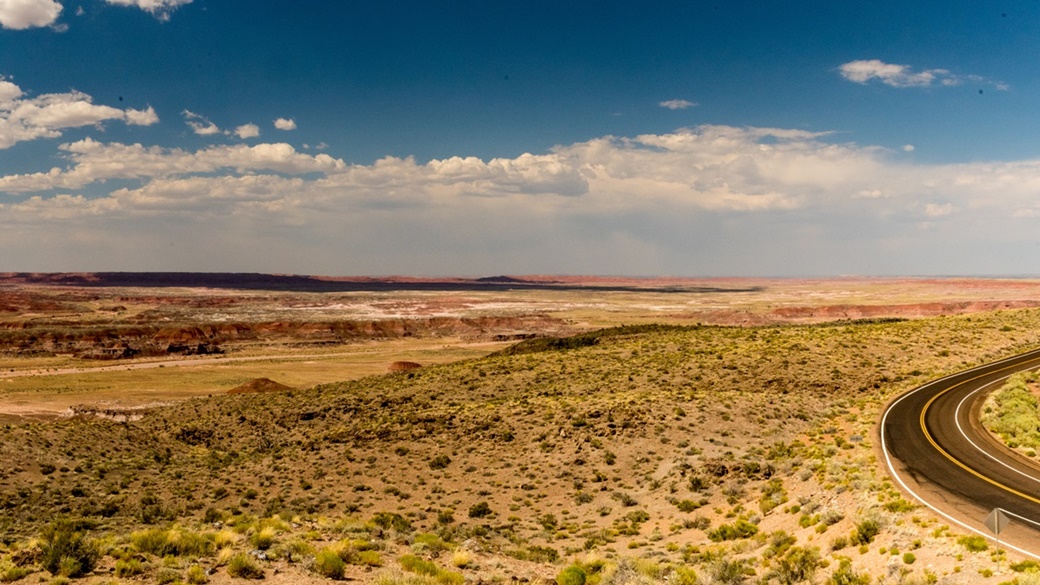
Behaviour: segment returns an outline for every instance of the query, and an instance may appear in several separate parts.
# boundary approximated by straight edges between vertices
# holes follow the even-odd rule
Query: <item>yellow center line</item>
[[[1023,365],[1036,363],[1037,359],[1033,359],[1017,364],[984,373],[949,387],[932,397],[923,408],[920,417],[920,425],[925,436],[932,446],[940,453],[955,464],[976,477],[1008,492],[1035,503],[1040,504],[1040,499],[1021,492],[992,479],[969,467],[964,463],[952,456],[939,446],[928,430],[925,422],[927,411],[938,398],[954,389],[984,377],[1011,369],[1018,368],[1024,370],[1029,368]]]

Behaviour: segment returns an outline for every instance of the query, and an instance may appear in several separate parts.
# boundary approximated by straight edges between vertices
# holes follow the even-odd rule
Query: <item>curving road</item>
[[[995,508],[1002,508],[1011,518],[1011,525],[999,536],[1001,545],[1040,560],[1040,467],[995,441],[978,423],[979,398],[1016,372],[1040,368],[1040,349],[951,375],[916,388],[894,400],[884,412],[881,422],[881,447],[888,470],[902,487],[927,506],[962,528],[993,538],[993,534],[983,526],[984,517]]]

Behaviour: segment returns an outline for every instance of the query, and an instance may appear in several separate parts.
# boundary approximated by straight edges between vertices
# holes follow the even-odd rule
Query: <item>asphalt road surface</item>
[[[1001,545],[1040,560],[1040,466],[1002,445],[985,431],[977,420],[984,393],[999,387],[1011,375],[1020,371],[1040,368],[1040,349],[1030,352],[945,377],[912,390],[892,402],[883,414],[881,426],[881,446],[887,468],[902,487],[930,508],[962,528],[992,538],[994,534],[983,525],[984,518],[994,509],[1001,508],[1011,519],[1011,525],[998,536]]]

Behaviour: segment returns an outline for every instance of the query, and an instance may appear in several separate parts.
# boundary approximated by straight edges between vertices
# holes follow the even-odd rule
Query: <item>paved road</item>
[[[1032,557],[1040,558],[1040,466],[998,444],[978,423],[979,398],[987,391],[999,386],[1014,372],[1040,368],[1040,349],[962,372],[928,383],[905,394],[891,404],[882,417],[882,447],[886,465],[901,486],[942,516],[963,528],[990,537],[994,536],[982,525],[986,514],[994,508],[1004,509],[1012,519],[1012,525],[1000,538],[1002,545]]]

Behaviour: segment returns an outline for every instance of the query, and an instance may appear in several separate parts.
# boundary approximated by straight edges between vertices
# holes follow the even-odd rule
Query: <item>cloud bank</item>
[[[789,129],[706,125],[662,134],[599,138],[509,158],[452,157],[424,162],[388,156],[371,164],[352,164],[325,154],[306,154],[285,143],[235,144],[190,150],[84,139],[60,145],[65,164],[43,172],[0,176],[0,213],[7,227],[0,236],[8,261],[0,269],[154,269],[303,271],[321,273],[426,273],[557,272],[723,274],[846,273],[850,271],[958,271],[927,263],[934,257],[963,259],[1009,242],[1032,242],[1035,230],[1024,222],[1039,215],[1035,194],[1040,191],[1040,161],[939,165],[915,164],[902,150],[833,142],[829,133]],[[162,250],[171,244],[183,252],[172,258]]]

